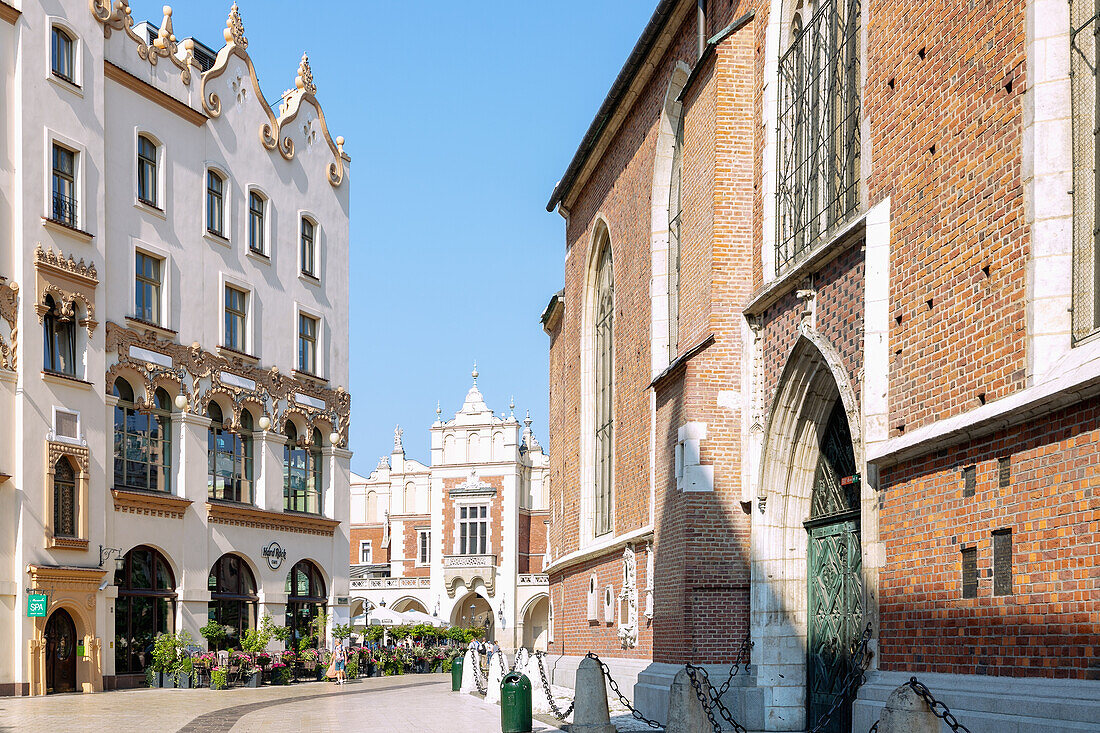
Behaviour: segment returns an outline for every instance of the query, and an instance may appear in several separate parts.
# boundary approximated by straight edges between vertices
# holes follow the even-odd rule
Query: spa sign
[[[283,561],[287,556],[287,551],[276,541],[272,541],[270,544],[262,548],[261,555],[266,559],[269,566],[272,570],[278,570]]]

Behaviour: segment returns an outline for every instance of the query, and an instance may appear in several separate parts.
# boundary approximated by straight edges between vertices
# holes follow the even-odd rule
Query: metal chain
[[[728,677],[719,690],[716,697],[721,698],[729,689],[734,676],[738,674],[740,665],[744,662],[746,674],[748,671],[748,655],[754,644],[751,640],[751,631],[744,639],[729,673]]]
[[[594,652],[587,652],[586,657],[595,660],[600,666],[609,686],[616,695],[621,703],[629,710],[634,718],[644,723],[653,728],[658,729],[662,727],[660,723],[649,719],[643,716],[639,711],[635,709],[620,691],[617,684],[611,675],[608,667]]]
[[[878,733],[878,729],[879,723],[881,721],[876,721],[871,727],[868,732],[869,733]]]
[[[473,666],[473,675],[476,686],[480,694],[487,694],[487,681],[483,680],[481,676],[481,667],[480,649],[474,649]]]
[[[945,703],[936,699],[932,694],[929,689],[914,676],[910,678],[908,684],[915,692],[921,696],[933,714],[942,720],[956,733],[963,731],[966,733],[971,733],[968,728],[957,720]]]
[[[822,733],[831,721],[833,716],[865,680],[865,672],[870,661],[871,653],[868,648],[872,633],[872,626],[869,622],[851,658],[852,664],[839,694],[834,702],[826,712],[820,717],[809,733]]]
[[[508,670],[505,665],[503,652],[498,649],[495,656],[497,656],[499,665],[501,669],[502,677],[508,674]]]
[[[715,695],[714,689],[709,682],[709,675],[703,667],[693,665],[688,663],[685,668],[695,693],[710,723],[714,733],[721,733],[722,729],[720,724],[714,716],[714,708],[718,709],[719,713],[733,728],[738,733],[746,733],[746,729],[734,719],[732,715],[718,699]],[[707,684],[708,691],[704,693],[703,680]]]
[[[536,651],[535,653],[543,687],[550,707],[554,715],[564,723],[574,709],[575,699],[571,702],[565,711],[561,710],[554,699],[552,693],[546,674],[543,663],[543,658],[546,652]]]

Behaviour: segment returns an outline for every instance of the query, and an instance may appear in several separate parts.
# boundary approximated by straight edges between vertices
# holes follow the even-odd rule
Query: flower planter
[[[258,688],[261,682],[262,676],[260,671],[255,671],[246,678],[244,686],[251,688]]]
[[[180,672],[173,675],[174,682],[174,686],[181,689],[190,689],[192,686],[192,681],[190,673]]]
[[[210,686],[212,690],[224,690],[228,689],[228,685],[227,681],[223,681],[219,682],[213,679],[212,678]]]

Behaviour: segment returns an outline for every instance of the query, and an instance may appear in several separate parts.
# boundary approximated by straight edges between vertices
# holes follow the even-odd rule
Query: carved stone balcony
[[[444,555],[444,582],[449,597],[454,598],[456,593],[456,581],[461,580],[466,588],[471,588],[479,580],[484,583],[488,595],[493,596],[495,592],[496,555]]]

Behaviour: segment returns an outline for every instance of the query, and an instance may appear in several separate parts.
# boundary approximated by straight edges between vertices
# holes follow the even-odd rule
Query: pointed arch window
[[[71,461],[62,455],[57,461],[54,468],[53,481],[54,506],[53,533],[55,537],[76,538],[78,534],[77,507],[77,476]]]
[[[119,399],[114,409],[114,487],[120,489],[163,492],[168,494],[171,490],[171,398],[162,387],[156,390],[152,409],[142,409],[137,406],[133,390],[126,380],[119,378],[114,383],[113,394]]]
[[[212,498],[245,503],[252,503],[253,459],[253,420],[248,410],[242,410],[239,431],[227,424],[220,406],[211,400],[206,415],[211,421],[208,433],[208,494]]]
[[[314,514],[320,514],[320,504],[322,479],[321,432],[315,428],[312,433],[311,440],[306,440],[306,436],[300,436],[297,429],[292,422],[288,421],[285,427],[287,441],[284,451],[284,506],[285,510]]]
[[[674,138],[673,155],[668,212],[669,217],[668,286],[669,343],[669,361],[674,360],[678,353],[680,293],[681,241],[682,209],[681,187],[682,177],[682,152],[684,141],[684,116],[681,108]]]
[[[46,295],[44,303],[46,311],[43,318],[44,336],[44,371],[77,377],[75,305],[74,313],[66,314],[51,295]]]
[[[595,345],[595,415],[596,419],[595,440],[595,469],[594,534],[598,536],[610,532],[612,527],[613,436],[614,426],[613,409],[614,371],[614,293],[612,256],[610,242],[605,239],[604,245],[598,261],[596,280]]]

